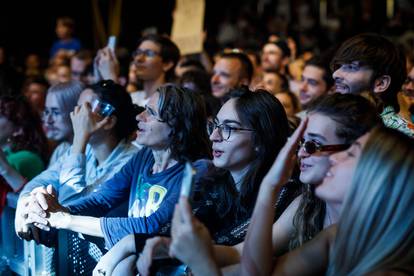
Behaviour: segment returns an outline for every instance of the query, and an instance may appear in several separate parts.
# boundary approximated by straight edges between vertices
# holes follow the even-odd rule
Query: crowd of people
[[[68,230],[87,235],[103,242],[107,251],[96,265],[92,275],[150,275],[158,271],[171,274],[179,269],[197,275],[414,275],[414,113],[414,64],[409,53],[384,36],[372,33],[362,33],[347,39],[337,48],[318,54],[309,51],[304,56],[296,51],[295,41],[274,35],[264,42],[261,51],[225,48],[210,58],[207,54],[181,55],[178,47],[168,36],[152,34],[141,37],[126,66],[116,51],[105,47],[94,54],[72,36],[73,22],[68,18],[60,18],[55,32],[61,39],[51,49],[49,66],[46,70],[33,66],[16,85],[16,79],[1,83],[0,100],[0,212],[6,204],[7,193],[19,193],[14,223],[16,232],[20,238],[54,247],[58,245],[57,230]],[[190,195],[182,195],[181,188],[188,163],[194,172]]]

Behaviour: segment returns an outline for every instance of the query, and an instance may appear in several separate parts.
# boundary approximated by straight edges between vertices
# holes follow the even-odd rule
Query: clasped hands
[[[26,224],[32,224],[38,228],[47,231],[49,231],[51,227],[59,229],[67,226],[70,220],[70,214],[66,208],[59,204],[56,192],[53,187],[50,185],[46,187],[40,187],[35,189],[31,192],[30,197],[28,201],[28,212],[26,220]]]

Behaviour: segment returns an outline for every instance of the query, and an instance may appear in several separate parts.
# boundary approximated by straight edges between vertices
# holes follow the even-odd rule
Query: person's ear
[[[115,126],[117,122],[117,117],[115,116],[110,116],[108,122],[104,125],[103,129],[108,130],[110,130],[115,127]]]
[[[375,79],[374,83],[374,87],[373,92],[376,93],[381,93],[386,91],[390,85],[391,83],[391,77],[388,75],[383,75]]]
[[[165,73],[171,69],[174,65],[175,64],[171,61],[167,62],[163,62],[163,70]]]

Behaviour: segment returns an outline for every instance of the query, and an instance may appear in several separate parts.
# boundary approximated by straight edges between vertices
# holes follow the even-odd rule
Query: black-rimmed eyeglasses
[[[215,131],[213,130],[218,129],[218,131],[223,140],[228,140],[231,136],[232,132],[239,131],[254,131],[256,130],[246,128],[236,127],[230,126],[224,123],[220,124],[219,124],[216,122],[209,121],[207,125],[207,130],[209,135],[210,135]]]

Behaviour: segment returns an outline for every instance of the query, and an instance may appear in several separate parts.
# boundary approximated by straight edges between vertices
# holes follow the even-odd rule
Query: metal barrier
[[[104,245],[104,240],[101,238],[95,238],[89,237],[86,239],[80,234],[69,231],[59,231],[58,246],[58,254],[59,258],[58,263],[58,275],[91,275],[94,268],[99,260],[105,252]],[[91,243],[90,238],[95,241]]]
[[[7,203],[0,218],[0,253],[1,261],[0,274],[4,274],[11,270],[12,271],[20,275],[30,275],[28,269],[27,265],[25,263],[25,253],[26,249],[23,241],[18,238],[15,233],[14,228],[14,223],[15,211],[18,195],[14,193],[8,193],[7,198]]]
[[[0,219],[0,275],[12,275],[11,272],[22,276],[41,275],[57,275],[61,276],[72,275],[91,275],[94,267],[104,253],[104,240],[100,238],[90,238],[86,239],[80,234],[69,231],[59,231],[57,239],[58,248],[49,248],[42,245],[38,245],[33,241],[29,242],[21,240],[16,236],[14,228],[14,221],[15,211],[18,195],[10,192],[7,196],[7,205],[4,209]]]

